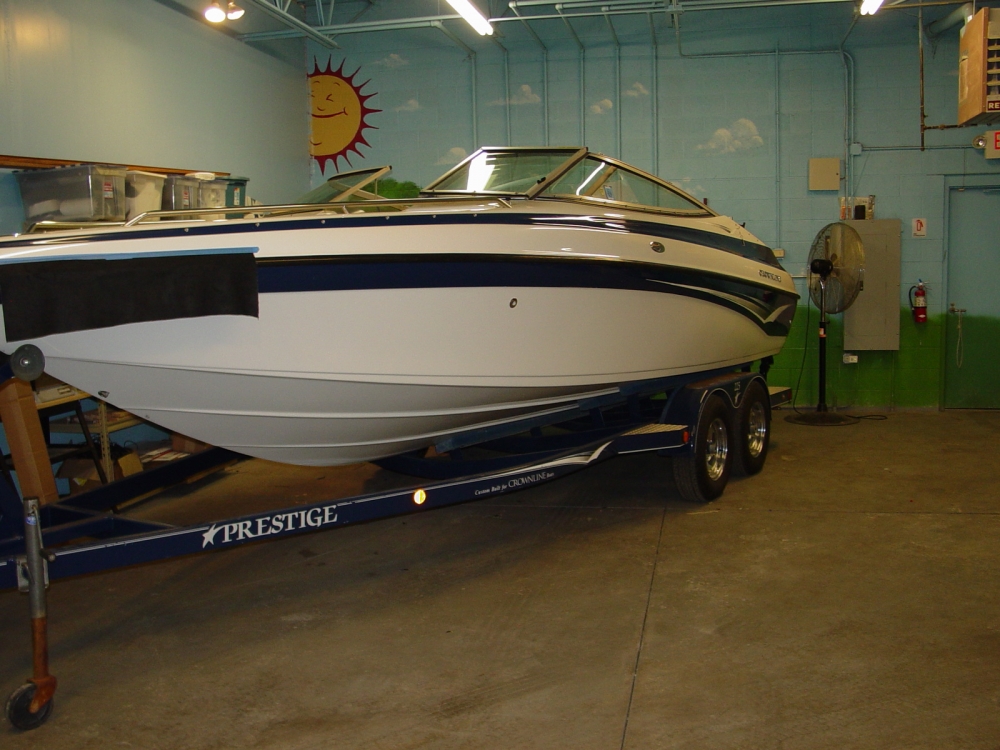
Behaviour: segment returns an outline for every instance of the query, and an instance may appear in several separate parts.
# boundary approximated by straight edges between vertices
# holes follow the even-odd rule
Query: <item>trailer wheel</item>
[[[694,451],[673,458],[675,483],[680,494],[685,500],[703,503],[713,500],[722,494],[728,481],[733,459],[729,426],[731,422],[730,409],[720,397],[712,395],[707,401],[702,411],[694,438]]]
[[[740,474],[748,476],[755,475],[763,469],[768,452],[771,427],[771,419],[769,397],[764,387],[756,380],[747,388],[740,407],[736,415],[735,432],[737,440],[734,469]]]
[[[16,689],[10,696],[6,705],[6,715],[11,725],[20,730],[31,730],[39,727],[47,721],[52,711],[53,703],[51,699],[35,713],[30,712],[30,705],[35,695],[36,685],[28,682]]]

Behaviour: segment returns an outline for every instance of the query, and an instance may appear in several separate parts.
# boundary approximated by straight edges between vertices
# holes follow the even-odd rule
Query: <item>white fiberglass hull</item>
[[[757,273],[760,263],[684,242],[668,242],[668,253],[651,254],[648,237],[613,237],[607,232],[499,227],[488,234],[478,228],[428,228],[409,229],[408,257],[420,266],[421,244],[437,245],[430,285],[393,265],[394,281],[369,281],[383,267],[374,255],[357,282],[345,283],[338,269],[325,289],[314,281],[323,269],[301,267],[300,258],[318,258],[317,245],[329,249],[326,258],[362,257],[384,246],[385,228],[338,230],[311,229],[219,237],[147,240],[145,247],[165,251],[254,245],[261,279],[258,315],[220,315],[141,322],[13,340],[0,347],[9,353],[26,341],[41,347],[49,373],[158,425],[240,453],[293,464],[329,465],[375,459],[430,445],[465,429],[568,408],[583,396],[610,392],[621,384],[740,365],[778,353],[785,336],[775,319],[789,320],[795,293],[787,274],[774,269],[770,280]],[[762,288],[770,284],[783,302],[751,314],[725,289],[707,292],[690,280],[713,264]],[[618,275],[632,253],[643,264],[688,268],[680,279],[645,273],[606,282],[609,262]],[[470,269],[468,246],[485,244],[494,267]],[[129,241],[88,243],[87,250],[110,257]],[[509,272],[507,260],[545,259],[545,267]],[[295,260],[274,279],[266,275],[267,261]],[[495,274],[531,281],[505,285]],[[455,263],[442,259],[441,248],[454,251]]]

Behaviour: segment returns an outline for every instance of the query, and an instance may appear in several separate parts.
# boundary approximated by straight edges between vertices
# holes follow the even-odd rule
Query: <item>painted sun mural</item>
[[[323,172],[327,162],[333,162],[333,168],[337,169],[338,160],[342,158],[351,166],[349,154],[353,151],[359,157],[364,158],[359,149],[360,145],[371,147],[365,139],[363,131],[369,129],[377,129],[366,120],[370,115],[381,111],[367,106],[367,101],[377,93],[363,94],[362,90],[370,81],[355,85],[360,67],[351,76],[344,73],[344,60],[334,72],[329,59],[323,69],[314,58],[313,72],[308,74],[310,86],[311,111],[310,153],[316,160]]]

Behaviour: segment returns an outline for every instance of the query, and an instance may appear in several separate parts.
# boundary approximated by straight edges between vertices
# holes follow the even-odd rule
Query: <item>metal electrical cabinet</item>
[[[986,124],[1000,121],[1000,9],[983,8],[962,28],[959,47],[958,94],[958,125]]]
[[[900,321],[901,231],[901,221],[897,219],[879,220],[853,220],[845,222],[858,232],[862,239],[865,255],[864,287],[854,303],[844,314],[844,351],[881,350],[899,350]]]

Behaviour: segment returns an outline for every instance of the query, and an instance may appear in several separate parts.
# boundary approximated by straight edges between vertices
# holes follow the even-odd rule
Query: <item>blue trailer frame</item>
[[[760,372],[752,372],[749,364],[740,369],[661,379],[620,388],[617,393],[578,402],[560,413],[467,432],[438,443],[436,456],[430,459],[421,451],[376,462],[384,468],[430,480],[403,489],[320,502],[183,527],[127,518],[116,512],[117,506],[188,477],[246,457],[217,447],[40,508],[32,498],[21,499],[11,486],[0,479],[0,590],[16,587],[31,594],[33,622],[45,619],[44,592],[49,580],[91,573],[396,516],[495,496],[548,482],[622,454],[654,451],[666,456],[693,457],[700,421],[710,398],[717,395],[735,416],[753,383],[759,383],[767,395],[768,426],[771,406],[790,400],[790,389],[768,389],[765,378],[770,361],[763,361]],[[48,719],[55,682],[47,672],[47,647],[44,634],[35,646],[36,677],[13,694],[7,706],[8,719],[21,728],[33,728]],[[39,649],[44,650],[42,667],[38,669]],[[466,449],[485,455],[467,456]]]

